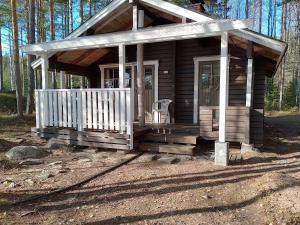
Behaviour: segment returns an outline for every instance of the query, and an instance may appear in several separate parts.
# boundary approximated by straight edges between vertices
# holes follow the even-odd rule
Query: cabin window
[[[220,69],[220,62],[218,61],[214,61],[212,62],[199,62],[199,105],[202,106],[219,106],[219,97]]]
[[[107,88],[119,88],[119,70],[116,66],[115,68],[105,68],[104,73],[104,87]],[[126,73],[124,75],[124,87],[127,88],[131,87],[131,67],[127,67],[126,69]]]

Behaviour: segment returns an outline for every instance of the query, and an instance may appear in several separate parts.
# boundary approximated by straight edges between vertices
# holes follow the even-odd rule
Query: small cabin
[[[70,144],[103,148],[150,151],[183,154],[194,154],[199,143],[204,140],[215,141],[215,164],[228,165],[229,143],[240,143],[243,149],[262,146],[263,140],[265,78],[274,75],[287,49],[287,44],[280,41],[249,30],[252,25],[252,20],[226,20],[213,18],[200,11],[203,7],[184,8],[163,0],[114,0],[108,5],[64,39],[50,42],[29,45],[22,48],[25,53],[37,56],[37,60],[31,65],[35,69],[40,68],[42,76],[42,89],[35,90],[36,110],[36,126],[32,131],[41,137],[48,138],[54,137],[65,140]],[[66,74],[81,76],[86,82],[82,82],[81,88],[67,88],[63,85]],[[61,82],[55,90],[49,78],[49,72],[54,73]],[[163,102],[168,103],[164,112],[160,108]]]

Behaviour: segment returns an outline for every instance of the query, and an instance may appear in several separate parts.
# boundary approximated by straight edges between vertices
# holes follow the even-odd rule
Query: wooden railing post
[[[83,110],[82,103],[82,91],[80,90],[78,90],[76,94],[77,96],[77,104],[78,102],[77,107],[78,105],[77,110],[77,127],[78,131],[83,131],[83,127],[82,108]]]
[[[253,102],[253,79],[254,75],[253,68],[253,43],[249,41],[247,43],[247,59],[248,57],[247,64],[247,77],[246,96],[246,118],[244,134],[244,142],[243,142],[241,147],[241,151],[244,152],[251,150],[252,150],[253,146],[250,143],[250,135],[251,113]]]
[[[41,120],[41,114],[40,105],[41,103],[40,98],[40,94],[38,90],[35,90],[35,95],[36,109],[35,107],[36,111],[36,128],[39,129],[42,127]]]

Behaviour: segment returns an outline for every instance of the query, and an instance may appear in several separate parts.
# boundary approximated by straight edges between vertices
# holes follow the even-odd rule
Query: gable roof
[[[214,19],[211,17],[203,13],[199,13],[179,6],[162,0],[139,0],[140,4],[156,9],[160,11],[180,18],[185,18],[197,22],[208,22],[219,21],[218,19]],[[119,12],[119,14],[125,9],[130,6],[129,3],[130,0],[114,0],[107,6],[88,20],[69,35],[64,40],[68,40],[80,37],[82,35],[95,25],[101,23],[103,23],[111,17],[113,13]],[[240,29],[238,30],[230,31],[230,33],[239,38],[249,40],[274,51],[279,55],[277,62],[277,66],[278,66],[287,49],[287,44],[276,39],[271,38],[255,32],[251,31],[247,29]],[[38,59],[32,63],[33,69],[40,65],[42,61],[41,59]],[[51,53],[47,55],[50,57],[56,53]]]

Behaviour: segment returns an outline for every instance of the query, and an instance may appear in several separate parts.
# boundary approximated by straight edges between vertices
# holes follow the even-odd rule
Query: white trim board
[[[229,31],[231,32],[229,33],[239,37],[256,43],[274,50],[279,52],[283,52],[285,49],[287,44],[280,41],[269,38],[262,35],[257,34],[248,30],[237,30],[233,31]]]
[[[194,60],[194,97],[193,116],[193,122],[194,124],[198,124],[199,122],[199,117],[198,113],[199,105],[199,62],[218,61],[220,61],[220,55],[212,55],[214,56],[209,56],[195,57]]]
[[[219,36],[223,32],[246,28],[253,23],[249,20],[237,20],[233,21],[227,20],[220,20],[218,21],[213,21],[209,23],[200,23],[198,22],[185,24],[167,25],[160,26],[141,29],[137,31],[127,31],[104,34],[82,37],[80,37],[73,39],[54,41],[46,43],[35,44],[21,47],[25,53],[41,55],[46,52],[69,51],[72,50],[111,47],[115,47],[121,44],[129,45],[133,44],[158,42],[188,39],[215,36]]]

